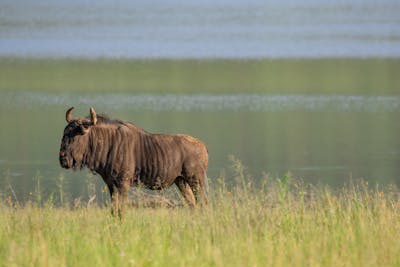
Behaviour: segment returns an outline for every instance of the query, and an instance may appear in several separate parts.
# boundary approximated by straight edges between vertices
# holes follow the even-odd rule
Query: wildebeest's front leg
[[[130,187],[130,183],[129,179],[123,179],[120,186],[120,204],[119,202],[120,206],[119,215],[122,219],[122,217],[125,213],[125,210],[128,203],[128,196]]]
[[[111,212],[113,216],[118,215],[121,219],[123,215],[124,215],[126,206],[128,203],[128,196],[130,185],[129,180],[122,180],[120,183],[116,184],[107,184],[110,192],[111,201],[112,203],[112,207]]]
[[[107,183],[108,188],[110,193],[111,201],[111,213],[114,217],[117,213],[118,215],[119,207],[119,191],[117,187],[112,183]]]

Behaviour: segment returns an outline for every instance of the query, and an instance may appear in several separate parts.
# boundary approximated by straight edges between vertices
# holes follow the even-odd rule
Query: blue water
[[[85,106],[100,106],[110,110],[141,111],[177,111],[182,112],[205,111],[213,112],[224,111],[253,112],[349,112],[374,113],[400,113],[400,96],[377,96],[347,95],[322,95],[282,94],[278,95],[268,94],[221,94],[217,95],[207,94],[142,94],[116,93],[92,93],[88,94],[60,93],[53,94],[34,92],[0,92],[0,105],[3,110],[8,110],[18,108],[29,109],[27,110],[42,108],[53,108],[61,106],[65,107],[73,103]]]
[[[0,4],[0,56],[39,57],[135,58],[260,58],[325,57],[400,57],[400,1],[381,0],[331,1],[303,0],[264,1],[260,0],[244,1],[181,1],[177,0],[159,1],[104,1],[53,1],[48,0],[32,1],[28,0],[16,1],[2,0]]]

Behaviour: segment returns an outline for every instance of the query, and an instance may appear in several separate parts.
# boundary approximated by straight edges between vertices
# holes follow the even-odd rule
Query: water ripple
[[[400,96],[367,96],[355,95],[351,96],[341,95],[313,95],[289,94],[285,95],[253,94],[227,94],[223,95],[201,94],[188,94],[184,95],[168,94],[128,94],[124,93],[116,94],[105,93],[89,94],[60,94],[42,93],[19,92],[15,93],[0,93],[0,99],[1,109],[25,108],[32,109],[40,107],[46,107],[67,106],[79,104],[86,105],[101,106],[110,109],[140,110],[161,111],[180,111],[184,112],[193,111],[234,111],[257,112],[277,112],[298,111],[321,112],[400,112]]]

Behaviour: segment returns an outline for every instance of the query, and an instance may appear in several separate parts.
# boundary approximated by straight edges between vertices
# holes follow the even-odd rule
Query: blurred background
[[[191,134],[207,143],[210,155],[209,176],[211,180],[224,176],[229,182],[230,154],[241,161],[257,183],[266,174],[278,178],[289,172],[308,183],[340,186],[351,179],[363,178],[372,184],[400,184],[400,1],[336,1],[332,2],[307,0],[293,1],[141,1],[12,1],[2,0],[0,4],[0,183],[3,194],[11,194],[22,203],[38,190],[45,196],[57,195],[62,186],[73,199],[91,190],[87,178],[101,191],[103,184],[100,177],[93,178],[87,171],[81,172],[64,171],[58,164],[58,152],[65,123],[65,110],[71,106],[75,107],[75,116],[87,116],[90,104],[100,113],[132,122],[151,132]]]

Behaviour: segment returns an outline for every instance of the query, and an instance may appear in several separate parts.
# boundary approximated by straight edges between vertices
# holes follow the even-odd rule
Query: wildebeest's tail
[[[207,197],[209,194],[209,188],[208,177],[206,173],[206,171],[204,175],[205,179],[205,190]]]
[[[209,184],[207,174],[205,170],[204,172],[204,190],[206,201],[206,203],[209,203],[210,196],[209,191]]]

